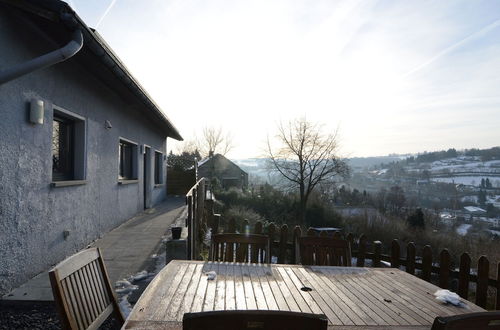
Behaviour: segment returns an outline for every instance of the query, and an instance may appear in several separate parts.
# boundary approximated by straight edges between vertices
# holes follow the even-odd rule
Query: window
[[[163,182],[163,155],[161,152],[155,151],[155,161],[154,172],[155,184],[162,184]]]
[[[119,179],[124,180],[136,180],[137,178],[136,163],[137,165],[137,145],[126,140],[120,139],[119,146]]]
[[[58,181],[85,180],[85,119],[62,109],[54,107],[52,137],[52,181],[56,182]]]
[[[73,122],[55,115],[53,119],[52,148],[53,181],[70,180],[74,180],[74,168],[73,164],[74,144],[73,142],[74,138],[74,126]]]

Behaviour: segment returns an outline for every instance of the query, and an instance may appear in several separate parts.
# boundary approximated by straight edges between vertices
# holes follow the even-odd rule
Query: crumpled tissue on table
[[[205,275],[207,275],[209,281],[210,280],[215,280],[217,275],[215,271],[208,271],[210,272],[206,272]]]
[[[437,300],[438,300],[444,303],[449,303],[456,306],[460,306],[462,303],[459,296],[455,293],[445,289],[440,289],[442,290],[437,290],[434,294]]]

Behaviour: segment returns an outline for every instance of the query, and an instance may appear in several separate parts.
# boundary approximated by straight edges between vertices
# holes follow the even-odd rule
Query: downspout
[[[0,71],[0,85],[37,70],[51,66],[57,63],[65,61],[75,55],[83,47],[83,36],[81,30],[75,30],[73,33],[72,39],[68,44],[61,48],[28,61],[14,66],[8,69]]]

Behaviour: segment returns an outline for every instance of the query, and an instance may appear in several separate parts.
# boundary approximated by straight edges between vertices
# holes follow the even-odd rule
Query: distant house
[[[166,198],[166,183],[165,162],[167,137],[183,140],[178,131],[98,34],[84,23],[65,2],[54,0],[0,0],[0,138],[0,296],[73,253],[146,208],[150,208]]]
[[[465,206],[464,209],[467,213],[472,215],[476,215],[481,216],[479,215],[484,215],[488,212],[487,211],[479,207],[473,206]]]
[[[204,177],[210,179],[216,178],[223,188],[227,188],[234,187],[244,189],[248,188],[248,174],[234,163],[219,153],[206,158],[198,163],[198,177]]]

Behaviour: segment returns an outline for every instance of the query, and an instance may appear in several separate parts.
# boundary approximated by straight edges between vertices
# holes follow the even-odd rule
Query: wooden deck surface
[[[207,262],[174,260],[165,267],[150,284],[134,307],[124,327],[128,329],[182,329],[182,318],[184,313],[216,310],[253,309],[294,311],[325,314],[329,320],[329,327],[335,329],[429,329],[435,317],[475,312],[485,310],[463,299],[464,307],[440,304],[432,295],[439,288],[414,276],[394,268],[370,268],[282,265],[269,265]],[[215,280],[208,280],[205,272],[214,271],[218,274]],[[311,291],[302,291],[303,287],[311,288]]]

